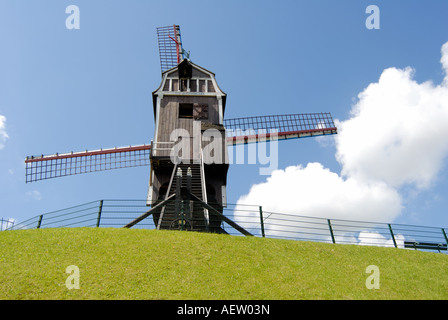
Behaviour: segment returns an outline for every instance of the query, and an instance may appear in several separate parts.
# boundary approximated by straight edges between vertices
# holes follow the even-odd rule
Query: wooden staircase
[[[203,201],[204,201],[204,198],[202,185],[204,177],[202,177],[201,170],[201,166],[199,163],[189,164],[185,164],[181,163],[174,166],[173,172],[170,183],[169,190],[166,195],[166,198],[172,194],[176,193],[178,179],[176,178],[179,172],[182,176],[182,181],[181,188],[187,188],[188,180],[188,174],[190,168],[191,176],[191,193]]]
[[[201,163],[197,163],[187,164],[181,163],[174,165],[169,186],[165,199],[173,195],[176,196],[160,209],[156,222],[157,229],[183,230],[225,233],[221,226],[222,220],[215,214],[210,215],[209,210],[205,208],[203,204],[192,197],[188,191],[191,190],[191,194],[207,204],[207,194],[203,167]],[[217,208],[221,213],[223,208]]]

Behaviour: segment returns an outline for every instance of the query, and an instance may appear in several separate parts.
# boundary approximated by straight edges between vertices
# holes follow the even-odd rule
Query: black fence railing
[[[389,223],[331,219],[265,211],[261,206],[228,204],[226,208],[221,208],[222,214],[227,218],[219,220],[219,231],[232,235],[242,235],[241,228],[253,236],[297,240],[324,242],[329,243],[379,246],[447,252],[448,234],[448,228],[442,228]],[[150,209],[145,200],[99,200],[39,215],[22,222],[6,225],[2,223],[3,230],[14,230],[40,228],[73,227],[123,227],[139,217]],[[172,223],[164,227],[166,229],[195,230],[194,226],[203,223],[205,217],[212,217],[210,210],[205,211],[203,207],[184,202],[171,205],[179,212],[177,219],[172,217]],[[132,227],[136,228],[156,229],[160,211],[149,216]],[[218,207],[211,204],[210,207]]]

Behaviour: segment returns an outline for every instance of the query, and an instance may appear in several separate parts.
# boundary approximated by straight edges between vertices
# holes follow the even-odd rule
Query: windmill
[[[190,61],[189,54],[183,49],[179,25],[157,28],[162,80],[158,88],[152,93],[155,125],[154,139],[148,144],[116,148],[48,155],[30,156],[26,158],[26,183],[59,177],[113,169],[142,166],[150,166],[150,174],[147,201],[149,210],[123,227],[129,228],[152,215],[156,229],[175,229],[214,232],[221,233],[226,232],[220,227],[223,220],[245,235],[250,233],[222,214],[226,201],[227,173],[229,166],[227,150],[228,146],[277,140],[336,134],[337,130],[330,113],[316,113],[258,116],[230,119],[224,119],[227,95],[218,85],[214,73]]]

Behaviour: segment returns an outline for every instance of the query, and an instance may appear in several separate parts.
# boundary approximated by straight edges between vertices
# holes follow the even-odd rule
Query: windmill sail
[[[330,113],[310,113],[306,114],[294,114],[278,115],[260,116],[230,119],[225,119],[224,124],[226,131],[226,135],[227,145],[233,145],[250,143],[254,143],[262,141],[289,139],[307,137],[313,137],[321,135],[329,135],[337,133],[337,129]]]
[[[141,145],[135,146],[107,149],[103,149],[91,151],[75,152],[61,154],[34,156],[27,157],[25,161],[26,167],[26,183],[36,181],[65,176],[114,169],[150,165],[149,155],[151,147],[150,145]]]
[[[150,165],[151,145],[139,145],[135,146],[58,154],[27,157],[25,161],[26,167],[26,183],[31,182],[65,176],[115,169]],[[229,119],[224,119],[224,126],[226,130],[226,142],[227,146],[252,143],[263,141],[290,139],[336,134],[337,130],[330,113],[309,113],[307,114],[295,114],[260,116]]]
[[[159,49],[159,53],[162,73],[165,71],[177,66],[182,60],[183,56],[183,52],[180,31],[180,27],[177,25],[171,25],[173,26],[161,27],[157,28],[158,43]]]

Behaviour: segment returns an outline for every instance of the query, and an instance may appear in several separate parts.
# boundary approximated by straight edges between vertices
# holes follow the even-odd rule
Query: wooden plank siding
[[[193,128],[193,121],[203,122],[213,124],[219,124],[219,119],[218,102],[216,97],[200,96],[170,96],[166,95],[162,100],[160,109],[159,122],[157,137],[158,142],[170,142],[170,136],[175,129],[182,129],[186,130],[192,139],[194,135]],[[186,118],[179,118],[179,105],[182,103],[188,103],[193,104],[195,103],[208,105],[208,118],[200,121]],[[156,151],[155,156],[170,156],[169,151]],[[162,145],[158,145],[158,147],[165,147],[169,146],[164,144]],[[197,155],[191,154],[191,158],[197,158]],[[191,152],[193,152],[193,146],[191,143]]]
[[[212,202],[222,203],[222,200],[225,196],[225,188],[228,164],[227,148],[225,130],[222,124],[226,99],[226,95],[217,84],[213,73],[192,63],[192,78],[179,81],[178,69],[175,68],[162,74],[162,82],[157,90],[153,92],[153,99],[156,128],[154,146],[151,157],[152,171],[148,192],[148,206],[152,200],[160,200],[173,173],[174,165],[169,158],[172,153],[168,150],[157,150],[157,148],[170,148],[178,141],[171,141],[172,133],[177,129],[182,129],[189,139],[189,155],[181,155],[194,161],[200,159],[200,153],[204,148],[203,157],[205,168],[206,188]],[[220,139],[210,139],[205,141],[202,137],[203,133],[210,128],[214,129],[212,135],[219,135]],[[188,104],[192,106],[191,117],[188,111]],[[181,113],[178,112],[182,103]],[[165,144],[170,141],[173,144]]]

